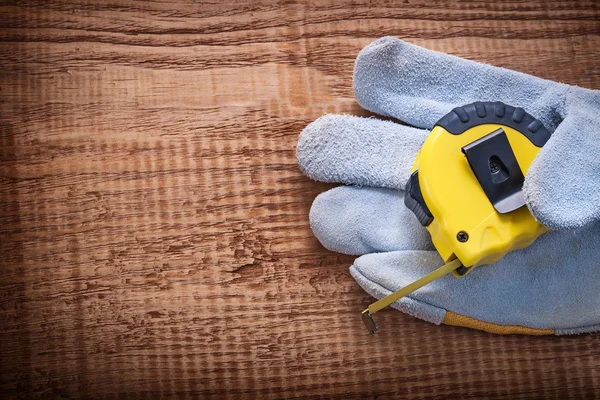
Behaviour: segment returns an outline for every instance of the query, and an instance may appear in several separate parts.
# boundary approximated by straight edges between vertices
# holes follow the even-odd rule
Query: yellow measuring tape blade
[[[378,329],[377,326],[372,318],[372,315],[395,302],[401,298],[410,294],[429,283],[459,268],[463,264],[457,259],[456,259],[435,270],[419,279],[407,285],[372,304],[362,312],[362,317],[363,321],[371,333],[375,333]]]

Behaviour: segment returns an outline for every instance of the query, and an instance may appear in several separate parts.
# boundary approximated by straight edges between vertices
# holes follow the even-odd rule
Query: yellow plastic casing
[[[524,176],[541,148],[536,146],[523,134],[509,126],[496,124],[483,124],[471,128],[459,135],[452,134],[439,126],[435,126],[417,156],[413,168],[413,172],[418,169],[419,186],[424,200],[434,218],[427,228],[437,250],[446,263],[458,258],[465,267],[473,267],[496,262],[509,252],[529,245],[548,229],[535,220],[526,205],[505,214],[497,212],[480,185],[461,149],[467,145],[499,128],[504,130]],[[468,241],[460,242],[457,238],[457,233],[462,231],[468,233]]]

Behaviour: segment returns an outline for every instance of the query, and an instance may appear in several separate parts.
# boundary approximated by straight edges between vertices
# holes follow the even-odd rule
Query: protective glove
[[[360,256],[350,268],[351,274],[366,291],[375,297],[381,298],[441,266],[443,262],[433,247],[428,233],[403,203],[403,190],[417,152],[436,121],[455,107],[478,101],[499,101],[522,108],[543,122],[553,135],[540,152],[527,174],[524,188],[527,205],[538,220],[555,231],[545,234],[527,248],[510,253],[497,263],[479,268],[461,279],[446,275],[391,305],[409,314],[437,324],[461,325],[497,333],[568,334],[600,330],[600,221],[600,117],[600,96],[599,92],[566,85],[424,49],[387,36],[374,42],[360,52],[355,64],[354,91],[360,105],[381,115],[397,118],[418,128],[372,118],[329,115],[320,118],[306,127],[300,137],[297,150],[299,166],[306,175],[316,180],[354,185],[335,188],[318,196],[311,207],[310,219],[312,230],[326,249]]]

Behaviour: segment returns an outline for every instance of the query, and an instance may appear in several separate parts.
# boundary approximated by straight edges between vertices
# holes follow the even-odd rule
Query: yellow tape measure
[[[525,176],[535,157],[550,137],[550,133],[541,122],[523,110],[498,102],[476,102],[462,107],[457,107],[437,122],[418,154],[414,163],[412,174],[406,186],[405,203],[430,233],[434,246],[446,264],[427,275],[370,305],[362,314],[363,321],[371,333],[375,333],[378,329],[372,317],[373,314],[423,286],[451,272],[457,277],[464,276],[475,267],[496,262],[510,251],[526,247],[548,230],[533,218],[525,204],[522,188]]]

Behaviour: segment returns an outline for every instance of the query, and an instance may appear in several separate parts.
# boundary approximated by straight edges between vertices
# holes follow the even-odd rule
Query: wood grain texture
[[[371,301],[347,273],[353,258],[325,251],[313,236],[308,225],[308,210],[315,195],[333,186],[316,183],[302,176],[295,163],[295,147],[300,129],[324,113],[367,114],[353,100],[351,79],[354,57],[362,47],[380,36],[395,35],[426,47],[589,88],[600,89],[600,5],[594,1],[431,2],[245,1],[46,1],[0,2],[0,353],[2,398],[315,398],[592,398],[600,395],[600,336],[552,337],[497,336],[462,328],[432,325],[389,309],[378,317],[384,328],[376,337],[367,335],[357,313]]]

